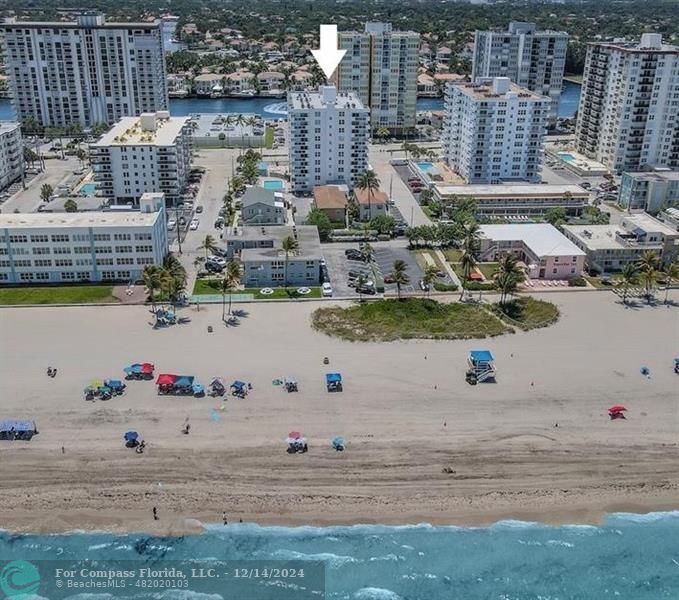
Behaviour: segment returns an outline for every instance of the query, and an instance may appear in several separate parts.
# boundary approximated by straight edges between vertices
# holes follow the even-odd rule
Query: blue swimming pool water
[[[289,581],[286,588],[272,588],[261,580],[252,594],[239,597],[254,600],[306,600],[312,598],[335,600],[672,600],[679,598],[679,570],[677,542],[679,538],[679,513],[653,513],[646,515],[610,514],[602,526],[552,526],[507,520],[486,528],[436,527],[426,524],[396,527],[373,525],[346,527],[261,527],[251,524],[212,525],[204,534],[164,539],[143,534],[75,533],[64,535],[13,535],[0,531],[0,570],[4,561],[34,561],[39,570],[46,568],[41,559],[62,560],[61,566],[87,558],[106,568],[106,561],[134,561],[132,566],[160,568],[167,561],[184,561],[188,569],[192,561],[206,561],[249,560],[273,566],[281,561],[295,561],[305,565],[320,560],[325,566],[325,596],[311,593],[310,589],[289,595],[300,581]],[[161,592],[138,589],[63,590],[64,594],[50,594],[46,575],[36,597],[105,600],[119,599],[218,600],[235,597],[237,580],[212,585],[212,595],[196,592],[198,582],[193,581],[188,589]]]
[[[429,162],[417,162],[416,165],[420,170],[424,172],[428,172],[434,169],[434,167],[433,163]]]
[[[88,196],[92,196],[96,194],[96,183],[86,183],[81,186],[80,191],[81,195]]]
[[[566,162],[572,162],[576,160],[574,156],[573,157],[570,153],[564,152],[559,152],[558,155],[561,159],[562,160]]]
[[[280,180],[265,180],[262,185],[265,189],[272,190],[280,191],[284,189],[283,182]]]

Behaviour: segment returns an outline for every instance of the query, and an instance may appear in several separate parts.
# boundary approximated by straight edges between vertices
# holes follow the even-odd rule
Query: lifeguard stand
[[[472,350],[469,354],[467,362],[469,368],[466,373],[466,378],[467,382],[473,385],[477,383],[489,380],[495,381],[496,375],[496,368],[494,362],[494,358],[491,352],[487,350]]]

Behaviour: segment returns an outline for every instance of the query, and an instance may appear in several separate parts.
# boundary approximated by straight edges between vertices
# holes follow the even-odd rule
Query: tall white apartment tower
[[[476,31],[473,60],[472,82],[479,78],[507,77],[520,86],[544,96],[548,96],[551,100],[548,123],[551,127],[556,124],[562,88],[568,42],[567,32],[537,31],[535,23],[511,22],[507,31]]]
[[[336,78],[339,91],[353,91],[365,106],[370,108],[372,130],[385,127],[399,134],[415,127],[416,121],[417,79],[419,34],[411,31],[393,31],[391,23],[368,22],[365,26],[365,32],[339,32],[339,48],[348,50],[338,68]]]
[[[102,14],[83,14],[74,22],[8,22],[0,24],[0,29],[5,37],[6,69],[9,79],[19,122],[31,116],[44,126],[63,126],[76,123],[86,128],[98,123],[114,123],[122,117],[168,109],[168,102],[161,22],[145,23],[107,23]]]
[[[513,84],[506,78],[495,78],[491,80],[479,80],[476,84],[448,85],[445,103],[446,114],[442,141],[444,157],[448,165],[456,171],[470,184],[515,181],[540,182],[544,147],[543,142],[550,103],[550,99]]]
[[[352,186],[356,180],[368,167],[369,112],[353,92],[338,92],[334,86],[323,86],[318,93],[304,92],[293,92],[288,94],[288,112],[290,136],[289,151],[290,179],[292,192],[298,194],[310,194],[314,186],[337,183]]]
[[[640,44],[612,43],[593,43],[589,45],[585,64],[583,84],[576,126],[576,147],[579,152],[602,163],[615,172],[642,170],[643,166],[679,168],[679,46],[664,45],[660,34],[642,34]]]

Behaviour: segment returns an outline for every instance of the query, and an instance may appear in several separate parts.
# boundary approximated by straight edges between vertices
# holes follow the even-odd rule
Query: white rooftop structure
[[[15,229],[79,227],[136,227],[153,225],[163,212],[155,212],[121,211],[119,212],[108,212],[42,213],[32,213],[0,214],[0,228],[10,228]]]
[[[101,136],[98,141],[90,145],[94,147],[120,145],[118,146],[139,146],[143,145],[166,146],[171,146],[175,144],[177,139],[181,134],[188,121],[188,117],[171,117],[169,111],[159,111],[155,113],[144,113],[138,117],[125,117],[121,119],[106,133]]]
[[[497,242],[522,240],[536,255],[541,257],[552,256],[584,256],[585,253],[550,224],[538,223],[540,224],[511,224],[481,225],[480,229],[483,236]]]
[[[353,92],[338,92],[335,86],[321,86],[318,92],[293,92],[288,95],[288,104],[290,109],[303,109],[316,110],[328,107],[333,107],[340,110],[353,109],[364,109],[363,105]]]

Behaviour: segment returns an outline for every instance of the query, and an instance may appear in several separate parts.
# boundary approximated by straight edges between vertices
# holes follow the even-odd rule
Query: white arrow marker
[[[311,51],[314,57],[323,71],[327,79],[330,79],[342,59],[346,53],[346,50],[339,50],[337,46],[338,42],[337,31],[337,24],[320,24],[320,49]]]

